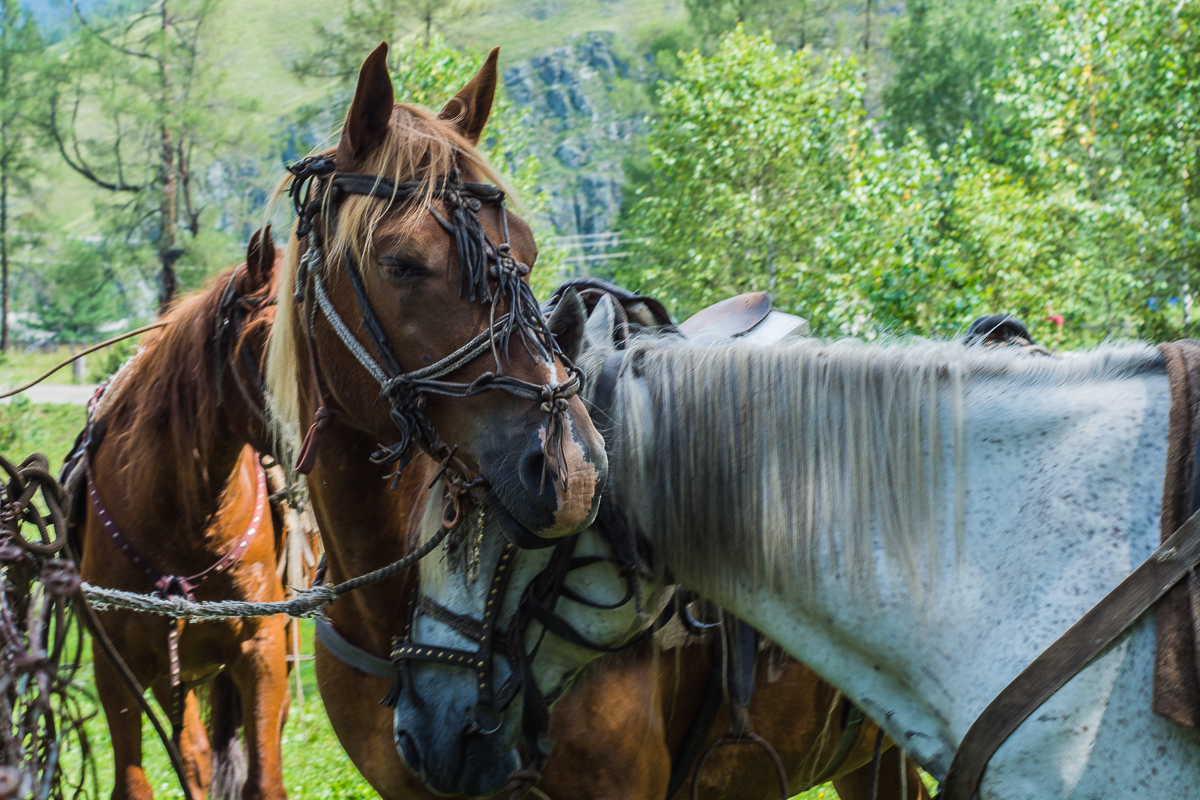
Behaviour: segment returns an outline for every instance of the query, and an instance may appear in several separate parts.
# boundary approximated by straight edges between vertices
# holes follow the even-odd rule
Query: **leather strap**
[[[957,750],[937,800],[970,800],[974,795],[990,758],[999,747],[1019,725],[1153,605],[1200,561],[1200,512],[1196,512],[1143,563],[1038,657],[997,695],[971,726]]]
[[[395,677],[395,668],[390,660],[378,657],[352,644],[339,634],[330,622],[318,615],[314,617],[314,626],[317,637],[325,648],[338,659],[349,666],[365,674],[390,680]]]
[[[669,800],[676,795],[691,772],[699,757],[720,709],[723,697],[719,648],[710,644],[710,658],[706,684],[703,697],[683,742],[673,762],[665,800]]]

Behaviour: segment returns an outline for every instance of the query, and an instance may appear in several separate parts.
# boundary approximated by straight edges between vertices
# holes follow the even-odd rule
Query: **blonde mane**
[[[806,340],[769,348],[735,344],[706,346],[643,341],[626,357],[613,408],[618,433],[612,465],[617,502],[679,573],[714,575],[713,564],[722,564],[723,581],[741,576],[803,590],[829,562],[820,553],[837,553],[838,568],[858,590],[874,588],[875,542],[881,538],[884,556],[914,588],[925,584],[948,529],[962,537],[965,395],[971,385],[991,379],[1025,387],[1084,385],[1163,369],[1160,352],[1147,345],[1106,346],[1070,359],[1035,358],[949,343],[914,341],[886,346]]]
[[[405,204],[405,223],[412,223],[431,197],[437,179],[446,175],[455,165],[464,169],[470,179],[485,181],[506,188],[484,157],[461,135],[450,121],[442,120],[433,111],[416,105],[396,104],[391,117],[387,136],[359,169],[364,173],[388,178],[396,182],[421,181],[420,199]],[[308,422],[300,420],[299,370],[308,364],[302,364],[297,336],[306,323],[297,316],[302,311],[294,299],[301,249],[293,228],[284,256],[282,274],[278,292],[278,312],[267,352],[266,381],[273,432],[285,464],[292,464]],[[318,219],[327,253],[351,252],[364,269],[372,269],[371,242],[376,229],[393,210],[393,203],[369,196],[351,195],[342,201],[335,226],[328,219]],[[284,196],[293,178],[288,174],[279,185],[274,195],[275,201]],[[333,269],[324,276],[331,287],[337,284],[341,270]],[[335,148],[319,151],[333,157]]]

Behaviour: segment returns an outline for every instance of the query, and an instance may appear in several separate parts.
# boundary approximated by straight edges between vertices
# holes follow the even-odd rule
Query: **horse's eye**
[[[406,281],[415,280],[427,276],[430,272],[422,265],[402,257],[392,256],[384,256],[379,259],[379,264],[390,279]]]

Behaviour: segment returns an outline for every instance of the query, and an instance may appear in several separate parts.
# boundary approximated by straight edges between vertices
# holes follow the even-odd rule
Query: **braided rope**
[[[343,342],[355,358],[371,375],[381,386],[386,386],[388,379],[387,375],[348,328],[336,311],[326,291],[319,270],[311,273],[314,289],[314,294],[320,308],[336,334]]]
[[[177,618],[214,619],[266,616],[285,614],[291,617],[303,618],[316,616],[328,605],[342,595],[392,576],[414,565],[438,546],[451,531],[444,527],[410,554],[377,570],[333,586],[317,586],[307,589],[295,589],[296,596],[289,600],[272,602],[216,601],[190,601],[180,597],[163,598],[158,596],[103,588],[84,583],[81,588],[89,603],[97,609],[125,609]]]

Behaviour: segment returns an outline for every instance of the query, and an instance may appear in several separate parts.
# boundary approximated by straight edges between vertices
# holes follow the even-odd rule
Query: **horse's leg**
[[[114,763],[114,784],[112,792],[112,800],[152,800],[154,794],[142,768],[142,752],[141,731],[142,713],[137,703],[103,654],[97,648],[94,652],[94,677],[97,693],[104,711],[111,738]]]
[[[204,723],[194,691],[190,690],[185,694],[184,705],[183,728],[180,745],[180,753],[184,766],[185,774],[195,800],[205,800],[211,779],[211,751]],[[165,720],[169,727],[173,699],[168,680],[158,680],[151,687],[158,704],[165,712]]]
[[[254,636],[241,642],[241,654],[228,665],[229,673],[240,696],[243,710],[247,760],[247,775],[242,794],[243,800],[284,800],[286,796],[283,780],[281,742],[282,727],[288,699],[286,656],[287,652],[283,623],[279,619],[270,618],[245,624],[254,626]]]
[[[901,796],[900,758],[902,752],[896,747],[891,747],[882,753],[880,761],[877,800],[898,800]],[[841,800],[873,800],[871,793],[871,778],[872,766],[870,762],[853,771],[833,779],[832,783]],[[916,765],[910,760],[905,760],[905,778],[906,800],[928,800],[929,795],[921,781]]]

